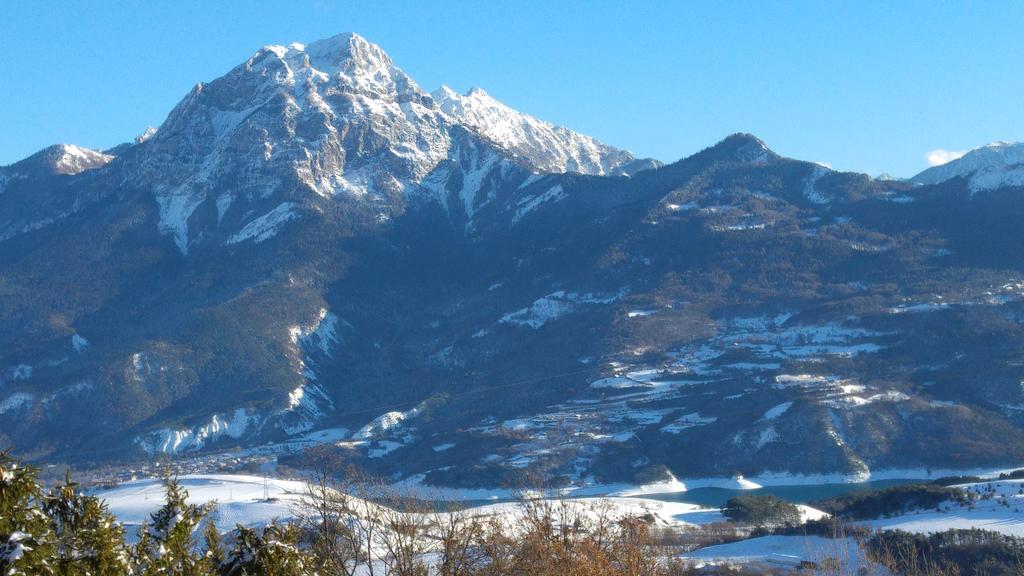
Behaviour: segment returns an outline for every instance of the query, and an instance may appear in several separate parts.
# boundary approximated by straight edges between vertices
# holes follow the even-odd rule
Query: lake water
[[[648,498],[664,501],[692,503],[711,507],[720,508],[732,497],[742,495],[773,495],[792,503],[804,504],[853,492],[861,492],[914,483],[927,482],[927,480],[879,480],[866,482],[808,485],[770,486],[749,490],[742,490],[719,488],[695,488],[685,492],[644,496]]]
[[[719,488],[694,488],[684,492],[660,494],[647,494],[637,497],[663,501],[689,503],[715,508],[722,508],[730,498],[741,495],[773,495],[794,504],[805,504],[849,493],[882,489],[895,486],[918,483],[925,483],[930,480],[912,479],[890,479],[856,483],[845,483],[775,486],[766,486],[758,489],[746,490]],[[485,500],[465,500],[460,503],[468,508],[512,501],[511,497]]]

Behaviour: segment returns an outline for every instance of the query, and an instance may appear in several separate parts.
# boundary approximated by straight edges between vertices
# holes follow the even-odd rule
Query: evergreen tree
[[[54,553],[54,536],[47,518],[40,509],[42,494],[38,481],[38,469],[21,465],[6,452],[0,452],[0,574],[7,576],[46,576],[55,574],[51,560]]]
[[[220,571],[221,576],[315,576],[316,572],[306,556],[298,547],[299,529],[294,525],[279,525],[273,522],[260,532],[240,525],[235,529],[235,544],[227,559],[222,565]]]
[[[128,557],[122,528],[100,499],[77,492],[77,483],[72,482],[69,470],[64,484],[53,489],[43,500],[43,511],[49,519],[55,542],[52,561],[60,575],[87,574],[91,576],[113,576],[126,574],[128,570]]]
[[[205,551],[204,556],[207,570],[213,575],[225,561],[225,553],[221,535],[213,519],[208,517],[206,521],[203,533],[203,539]]]
[[[212,509],[213,503],[202,507],[187,503],[188,493],[175,478],[169,478],[164,481],[166,496],[166,502],[159,510],[151,515],[150,522],[140,529],[140,538],[132,558],[137,564],[135,572],[143,576],[200,576],[208,574],[207,567],[208,562],[200,552],[194,535],[203,520]]]

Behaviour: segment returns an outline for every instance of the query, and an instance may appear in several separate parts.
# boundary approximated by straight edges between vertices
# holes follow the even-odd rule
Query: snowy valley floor
[[[243,475],[193,475],[179,478],[194,504],[216,501],[215,521],[222,531],[230,530],[237,524],[257,526],[276,520],[294,519],[301,514],[302,500],[307,490],[305,482]],[[922,510],[856,524],[873,529],[896,529],[925,534],[956,528],[979,528],[1013,536],[1024,536],[1024,480],[993,480],[959,486],[978,496],[970,505],[949,502],[931,510]],[[825,558],[837,558],[846,565],[856,567],[864,562],[856,542],[849,538],[833,540],[816,536],[782,536],[774,535],[747,539],[703,548],[682,555],[695,563],[765,563],[776,566],[797,566],[803,560],[819,563]],[[647,518],[653,527],[682,530],[726,522],[721,510],[681,501],[668,501],[651,498],[659,489],[674,488],[679,499],[685,500],[685,487],[682,482],[674,481],[667,484],[619,489],[616,493],[598,496],[571,495],[564,500],[595,511],[601,510],[615,517],[639,516]],[[95,493],[107,502],[112,513],[128,527],[129,537],[164,501],[163,483],[155,478],[128,482],[113,488],[99,490]],[[514,522],[519,508],[518,502],[503,501],[487,504],[469,504],[469,513],[485,516],[497,515]],[[805,521],[827,517],[825,513],[801,504],[801,515]],[[718,483],[722,486],[750,488],[756,484],[739,481]]]

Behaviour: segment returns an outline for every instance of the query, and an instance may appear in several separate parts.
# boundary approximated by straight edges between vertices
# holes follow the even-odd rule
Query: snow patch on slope
[[[236,244],[250,239],[255,243],[259,243],[271,238],[277,234],[285,223],[298,217],[295,211],[296,205],[291,202],[283,202],[271,211],[248,222],[245,226],[226,241],[227,244]]]
[[[83,353],[85,349],[89,347],[90,343],[86,338],[77,333],[74,333],[71,338],[71,343],[73,348],[75,352],[79,354]]]
[[[559,184],[538,195],[520,200],[517,204],[516,211],[512,219],[513,225],[517,222],[524,216],[545,202],[557,202],[567,197],[562,186]]]
[[[20,409],[31,407],[35,397],[31,394],[22,392],[18,392],[11,395],[1,402],[0,403],[0,415]]]
[[[289,329],[289,335],[293,345],[306,350],[316,350],[328,357],[332,357],[334,345],[339,344],[341,339],[338,333],[339,323],[339,318],[325,308],[321,308],[318,314],[316,322],[310,327],[294,326]]]
[[[244,408],[238,408],[230,417],[214,414],[207,423],[197,427],[179,429],[165,428],[157,430],[136,438],[134,442],[149,454],[182,452],[199,450],[208,443],[223,437],[227,437],[237,439],[242,437],[252,425],[259,422],[258,416],[248,414]]]
[[[769,421],[777,418],[786,412],[792,407],[793,403],[792,401],[782,403],[766,411],[762,418],[764,420]]]
[[[34,372],[33,366],[26,364],[19,364],[9,369],[9,377],[13,380],[26,380],[31,379]]]
[[[90,381],[86,380],[67,386],[61,388],[43,399],[43,404],[46,408],[53,402],[63,398],[76,397],[85,392],[93,390],[96,386]]]
[[[296,434],[314,429],[315,424],[324,416],[324,407],[333,408],[333,402],[325,392],[318,385],[305,382],[288,393],[286,408],[279,414],[284,417],[281,427],[287,434]]]
[[[608,304],[618,299],[618,295],[608,296],[600,296],[589,293],[582,294],[573,292],[556,291],[535,301],[529,306],[503,316],[498,322],[517,326],[538,329],[548,322],[559,318],[575,311],[580,305],[593,304]]]
[[[703,416],[698,412],[694,412],[680,417],[673,422],[661,428],[662,432],[677,434],[685,430],[692,428],[709,425],[717,421],[717,417]]]
[[[370,440],[388,434],[394,433],[397,429],[401,428],[404,422],[420,414],[420,408],[414,408],[406,412],[396,411],[388,412],[377,417],[372,420],[353,435],[353,439],[366,440]]]
[[[337,330],[339,319],[325,308],[320,308],[316,322],[310,326],[291,326],[288,331],[292,346],[292,352],[297,364],[297,371],[303,382],[287,394],[287,406],[277,414],[282,418],[281,426],[289,435],[311,430],[323,416],[325,411],[334,408],[334,403],[328,394],[318,385],[314,383],[317,379],[315,358],[309,355],[316,351],[329,359],[333,354],[333,346],[341,342]]]
[[[189,246],[188,220],[204,199],[202,195],[192,193],[188,188],[180,188],[168,193],[156,196],[160,216],[159,217],[158,228],[162,233],[171,235],[176,245],[183,255],[187,255]]]
[[[807,200],[815,204],[827,204],[830,199],[815,187],[816,183],[823,177],[830,173],[830,169],[819,165],[815,165],[810,175],[804,180],[802,193]]]

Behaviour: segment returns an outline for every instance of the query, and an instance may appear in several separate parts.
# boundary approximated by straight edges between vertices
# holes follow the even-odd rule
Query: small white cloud
[[[960,158],[965,155],[967,151],[952,151],[940,149],[936,149],[927,153],[925,157],[929,166],[939,166]]]
[[[833,169],[833,165],[831,163],[823,161],[816,161],[815,164],[819,164],[818,165],[828,169],[831,170]]]

